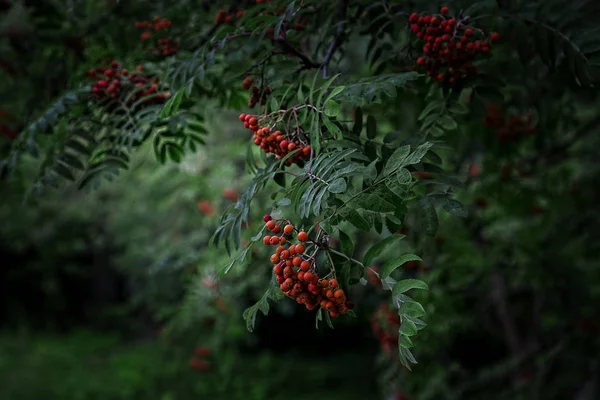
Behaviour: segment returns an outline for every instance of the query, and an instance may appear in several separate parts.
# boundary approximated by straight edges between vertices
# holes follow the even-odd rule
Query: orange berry
[[[285,234],[289,235],[293,233],[294,229],[293,225],[289,224],[284,227],[284,234]]]
[[[292,276],[294,271],[293,271],[291,267],[287,266],[283,269],[284,278],[285,277],[287,278]]]
[[[307,282],[312,282],[317,278],[316,275],[310,272],[305,272],[304,276],[304,280]]]
[[[302,231],[298,233],[297,238],[299,241],[304,242],[308,240],[308,234],[306,232]]]
[[[273,273],[276,275],[282,275],[283,273],[283,268],[282,264],[277,264],[273,269]]]
[[[266,228],[272,231],[273,231],[273,230],[276,225],[276,223],[275,222],[271,220],[266,223]]]
[[[265,236],[263,240],[263,243],[266,245],[270,245],[271,236]]]
[[[283,245],[287,243],[287,239],[286,238],[282,236],[281,238],[280,236],[280,244]]]
[[[296,252],[297,254],[301,254],[304,253],[305,249],[305,246],[303,244],[299,244],[297,245],[296,246]]]
[[[281,227],[278,225],[276,225],[272,231],[273,233],[278,234],[281,232]]]
[[[327,292],[325,294],[327,298],[332,299],[334,298],[334,294],[333,290],[329,289],[331,290],[327,290]]]
[[[289,248],[290,253],[291,255],[295,255],[296,253],[296,245],[291,245]]]
[[[288,259],[284,262],[286,262],[286,266],[288,266],[292,267],[293,265],[292,259]]]
[[[322,288],[328,288],[329,281],[327,279],[323,279],[320,283]]]
[[[300,265],[300,269],[303,271],[308,271],[310,268],[310,262],[308,261],[302,261]]]
[[[282,250],[280,254],[280,258],[283,260],[287,260],[290,256],[290,252],[287,250]]]
[[[293,265],[296,266],[300,266],[300,265],[302,262],[302,258],[300,257],[295,257],[293,260]]]
[[[283,246],[278,246],[276,250],[276,254],[280,254],[279,255],[286,249]]]
[[[334,311],[330,311],[330,313],[329,313],[331,318],[337,318],[339,315],[339,313]]]
[[[270,242],[273,245],[278,245],[280,241],[280,238],[277,236],[272,236]]]
[[[330,301],[326,303],[325,309],[326,309],[331,312],[335,310],[336,308],[335,309],[335,304],[332,302]]]
[[[274,264],[275,264],[279,263],[280,259],[279,255],[275,254],[274,254],[270,257],[270,261]]]
[[[334,288],[338,287],[338,281],[336,279],[332,279],[329,281],[329,285],[328,285],[330,289],[336,289]]]
[[[300,281],[304,281],[304,273],[303,271],[299,271],[297,275],[297,279]]]

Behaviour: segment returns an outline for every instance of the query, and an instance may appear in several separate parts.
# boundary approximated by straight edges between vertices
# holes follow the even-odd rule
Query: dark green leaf
[[[398,282],[393,288],[392,292],[394,296],[405,293],[409,290],[413,289],[417,289],[428,290],[428,285],[424,282],[420,280],[414,279],[405,279]]]
[[[422,259],[416,255],[412,254],[406,254],[398,258],[393,259],[385,263],[382,267],[380,271],[380,278],[383,279],[387,278],[394,271],[399,267],[405,263],[411,261],[422,261]]]
[[[405,235],[398,234],[394,234],[380,241],[374,245],[369,248],[364,257],[363,262],[366,266],[370,265],[377,256],[378,256],[388,248],[403,239]]]

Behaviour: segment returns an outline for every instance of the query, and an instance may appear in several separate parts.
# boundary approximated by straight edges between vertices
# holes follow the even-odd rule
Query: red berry
[[[442,13],[440,14],[446,15],[450,12],[449,11],[448,7],[442,7],[440,11]]]
[[[469,28],[465,30],[465,33],[464,31],[465,36],[471,36],[473,34],[473,30]]]
[[[272,220],[272,217],[271,216],[267,214],[268,215],[264,215],[263,220],[265,223]]]
[[[500,35],[497,33],[495,32],[491,34],[491,40],[494,41],[498,41],[500,39]]]

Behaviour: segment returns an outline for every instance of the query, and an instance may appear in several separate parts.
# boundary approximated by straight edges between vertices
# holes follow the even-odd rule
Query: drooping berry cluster
[[[285,165],[289,166],[295,163],[300,164],[310,157],[311,148],[310,145],[304,143],[297,137],[293,137],[278,130],[273,131],[268,127],[260,126],[256,117],[250,114],[240,114],[239,119],[244,123],[244,127],[254,132],[254,143],[262,148],[264,152],[274,154],[280,159],[284,157],[291,152],[299,149],[293,156],[286,160]]]
[[[234,14],[231,14],[227,11],[223,9],[219,9],[215,17],[215,25],[232,24],[234,24],[234,16],[235,14],[235,20],[240,19],[245,15],[245,11],[241,10],[238,11]]]
[[[242,86],[244,90],[251,90],[251,98],[249,99],[248,106],[249,108],[253,108],[257,104],[259,100],[263,106],[265,105],[268,97],[271,93],[271,89],[268,85],[262,89],[254,85],[254,78],[250,77],[246,77],[242,82]]]
[[[478,69],[472,64],[478,56],[490,53],[491,49],[491,42],[499,40],[499,34],[493,33],[487,37],[483,31],[470,26],[468,18],[457,19],[448,15],[450,10],[446,7],[441,7],[440,14],[430,15],[421,15],[414,13],[410,15],[411,30],[416,34],[417,38],[425,42],[422,49],[423,53],[417,60],[417,67],[425,69],[430,77],[440,82],[452,85],[461,80],[476,73]]]
[[[502,142],[516,140],[526,135],[537,134],[537,129],[533,121],[533,115],[530,111],[524,115],[508,115],[499,107],[495,105],[491,105],[487,107],[487,113],[484,119],[484,123],[488,126],[496,130],[497,137]]]
[[[160,92],[157,77],[149,77],[142,74],[143,66],[136,66],[137,72],[131,73],[126,69],[121,67],[120,62],[108,60],[109,66],[102,66],[89,69],[86,73],[89,80],[95,81],[92,90],[96,98],[100,100],[105,98],[116,99],[127,99],[128,106],[145,97],[149,97],[143,101],[141,105],[144,106],[163,103],[169,96],[168,92]],[[135,90],[135,93],[128,95]]]
[[[154,17],[152,21],[143,21],[134,23],[136,28],[145,30],[140,37],[143,42],[150,40],[154,34],[153,32],[159,33],[167,30],[172,26],[172,22],[169,20],[164,18]],[[157,37],[154,43],[154,47],[149,50],[156,55],[169,56],[174,54],[179,50],[180,46],[178,42],[171,37]]]
[[[400,318],[397,313],[393,312],[387,304],[382,303],[371,318],[371,326],[374,334],[379,341],[382,349],[384,352],[390,355],[395,355],[397,350],[399,335],[398,331],[401,325]]]
[[[263,244],[270,246],[277,246],[275,253],[271,255],[270,262],[275,265],[273,271],[283,293],[287,296],[296,300],[298,304],[304,304],[309,311],[320,307],[327,311],[331,317],[335,318],[340,314],[345,314],[354,307],[352,302],[347,301],[346,294],[339,286],[338,281],[334,278],[329,279],[319,277],[315,260],[316,252],[311,257],[305,254],[307,247],[306,243],[310,241],[308,234],[304,231],[297,231],[293,225],[284,220],[274,220],[267,214],[264,218],[267,227],[273,234],[264,237]],[[297,244],[291,244],[294,234],[298,242]]]

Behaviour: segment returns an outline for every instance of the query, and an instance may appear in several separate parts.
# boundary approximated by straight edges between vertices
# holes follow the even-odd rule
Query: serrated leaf
[[[388,248],[403,239],[405,235],[398,234],[394,234],[380,241],[374,245],[369,248],[364,257],[363,260],[364,265],[367,266],[371,264],[373,260]]]
[[[437,122],[439,126],[440,126],[445,130],[452,130],[457,129],[458,125],[454,119],[447,115],[444,115],[439,118]]]
[[[327,100],[324,105],[324,107],[323,112],[329,117],[335,117],[339,114],[340,110],[340,106],[339,103],[338,103],[333,100]]]
[[[404,163],[406,159],[410,152],[410,145],[406,145],[398,148],[392,154],[388,160],[385,167],[385,173],[389,174],[395,171],[405,165]]]
[[[315,328],[318,329],[319,327],[319,321],[322,321],[323,317],[323,309],[321,308],[319,308],[316,314],[315,323]]]
[[[344,178],[338,178],[329,184],[328,188],[329,192],[337,194],[340,194],[346,192],[347,188],[347,186],[346,182]]]
[[[340,139],[342,138],[342,134],[340,128],[331,121],[327,116],[323,115],[322,120],[325,125],[327,129],[332,135],[335,139]]]
[[[448,199],[446,203],[444,204],[443,209],[445,210],[449,213],[455,216],[464,218],[468,216],[468,211],[466,207],[460,202],[454,199]]]
[[[422,259],[416,255],[412,254],[406,254],[402,256],[389,261],[384,264],[381,269],[379,273],[380,275],[380,279],[384,279],[390,276],[390,274],[403,264],[410,261],[422,261]]]
[[[340,230],[339,233],[340,237],[340,241],[343,253],[350,257],[352,257],[354,253],[354,244],[351,239],[349,235],[344,232]]]
[[[334,329],[329,312],[327,312],[325,311],[324,313],[327,324],[331,329]]]
[[[409,336],[413,336],[417,335],[418,331],[416,326],[412,321],[404,319],[402,322],[399,332],[402,335]]]
[[[399,347],[404,348],[409,348],[413,347],[413,343],[411,339],[408,336],[400,334],[398,343]]]
[[[374,182],[377,177],[377,170],[376,165],[379,160],[377,159],[372,162],[364,169],[363,176],[364,181],[366,185],[371,186]]]
[[[411,300],[410,301],[406,301],[401,304],[398,311],[398,315],[405,316],[415,317],[417,318],[421,316],[426,315],[426,313],[422,305],[418,302]]]
[[[395,297],[406,292],[409,290],[414,289],[429,290],[428,285],[424,282],[420,280],[414,279],[405,279],[398,282],[393,288],[392,292]]]
[[[356,210],[352,209],[348,209],[346,212],[345,216],[348,221],[349,222],[357,228],[364,231],[370,231],[371,227],[367,220],[365,220],[363,216],[359,214]]]

